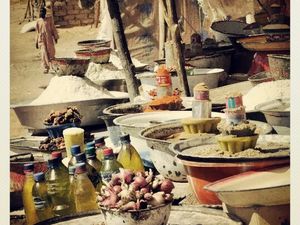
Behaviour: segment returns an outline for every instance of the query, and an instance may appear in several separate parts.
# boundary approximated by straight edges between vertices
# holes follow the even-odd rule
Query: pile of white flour
[[[290,80],[277,80],[279,81],[264,82],[257,85],[252,88],[247,94],[243,96],[243,103],[246,108],[246,111],[250,111],[255,110],[255,106],[259,104],[277,99],[286,98],[290,98]]]
[[[115,79],[125,79],[124,71],[112,68],[114,67],[113,65],[109,66],[106,65],[108,64],[98,64],[91,62],[90,61],[89,66],[87,72],[85,73],[85,77],[89,78],[90,80],[99,85],[100,85],[104,82],[103,81]]]
[[[95,84],[88,79],[75,76],[54,76],[51,80],[48,86],[42,93],[39,97],[30,103],[32,105],[36,105],[57,103],[86,100],[104,98],[128,97],[128,93],[120,92],[109,91],[102,87]]]

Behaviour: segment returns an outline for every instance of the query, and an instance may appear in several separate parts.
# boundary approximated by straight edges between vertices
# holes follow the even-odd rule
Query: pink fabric
[[[41,18],[37,20],[36,29],[37,33],[36,38],[36,42],[41,50],[41,55],[42,65],[45,69],[49,69],[50,67],[51,61],[55,56],[55,44],[54,40],[57,40],[59,37],[53,21],[53,17],[47,17],[44,19]]]

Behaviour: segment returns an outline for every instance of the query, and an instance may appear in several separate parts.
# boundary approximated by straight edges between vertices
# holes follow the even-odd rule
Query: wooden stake
[[[135,76],[135,68],[133,63],[132,62],[129,50],[128,49],[126,38],[124,32],[123,26],[120,13],[118,1],[116,0],[107,0],[108,9],[109,11],[112,22],[112,25],[113,33],[116,45],[121,62],[122,66],[124,70],[126,82],[129,96],[131,103],[138,94],[137,80]]]
[[[176,11],[175,4],[174,0],[163,0],[166,1],[167,14],[167,18],[168,17],[166,21],[168,25],[171,34],[171,38],[173,43],[173,46],[174,58],[176,62],[176,69],[179,80],[180,89],[183,90],[183,94],[186,96],[190,96],[189,86],[188,84],[186,72],[185,68],[185,64],[184,55],[182,51],[181,39],[177,16]]]
[[[166,39],[166,29],[164,15],[164,9],[163,0],[159,0],[159,59],[163,59],[165,57],[164,46]]]
[[[98,26],[100,14],[100,0],[96,0],[95,4],[94,5],[94,27],[97,28]]]

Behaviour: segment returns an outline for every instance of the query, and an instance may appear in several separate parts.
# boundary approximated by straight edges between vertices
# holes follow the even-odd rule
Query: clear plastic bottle
[[[24,164],[25,181],[22,194],[23,203],[25,212],[27,225],[31,225],[36,223],[39,221],[37,216],[35,207],[32,195],[32,190],[35,183],[33,174],[34,166],[34,165],[30,163],[31,164]]]
[[[74,200],[71,195],[69,190],[70,190],[69,174],[63,170],[59,169],[59,161],[57,158],[53,159],[48,160],[49,168],[47,179],[48,194],[49,194],[53,207],[53,211],[56,216],[61,216],[71,214],[75,212],[75,204]]]
[[[52,209],[51,200],[48,194],[47,189],[47,185],[45,179],[45,173],[42,172],[34,174],[35,186],[34,184],[32,193],[36,211],[39,221],[41,221],[54,217],[54,214]]]
[[[75,195],[76,211],[79,212],[90,211],[98,209],[98,207],[96,201],[96,196],[95,189],[88,176],[86,164],[84,163],[78,163],[76,166],[76,174],[75,191]]]
[[[87,159],[87,163],[89,164],[96,169],[96,170],[99,174],[102,166],[101,160],[100,162],[96,157],[96,151],[94,147],[90,147],[85,150]]]
[[[125,169],[129,169],[136,172],[139,171],[145,171],[144,167],[143,162],[139,154],[135,148],[131,145],[130,138],[129,134],[125,134],[120,137],[121,143],[121,149],[118,155],[118,156],[117,160],[122,164]]]
[[[107,148],[105,144],[105,138],[103,137],[102,137],[95,139],[94,143],[95,141],[96,155],[97,159],[102,162],[104,159],[103,150]]]
[[[119,168],[123,168],[122,164],[119,163],[116,159],[112,149],[111,148],[103,149],[104,159],[102,163],[101,173],[102,181],[105,184],[109,184],[107,183],[111,180],[112,174],[117,173],[119,172]]]
[[[101,177],[100,175],[94,167],[87,163],[86,157],[85,153],[80,153],[76,155],[76,159],[77,163],[84,163],[86,164],[88,176],[94,186],[94,187],[96,190],[96,191],[100,192],[102,183],[101,181]]]
[[[75,156],[80,153],[81,153],[80,145],[72,145],[70,151],[72,156],[69,162],[68,163],[68,167],[73,166],[75,166],[77,162],[76,159],[76,157]]]

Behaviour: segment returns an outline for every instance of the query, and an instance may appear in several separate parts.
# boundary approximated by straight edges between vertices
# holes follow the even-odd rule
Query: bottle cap
[[[86,161],[86,157],[85,153],[80,153],[76,155],[75,156],[77,164],[78,163],[83,163],[81,162],[85,163]]]
[[[71,148],[71,152],[72,156],[74,156],[80,153],[81,151],[80,146],[78,145],[72,145]]]
[[[69,175],[74,175],[76,167],[77,166],[69,166],[68,171],[69,171]]]
[[[86,143],[86,148],[93,147],[95,147],[95,142],[94,141]]]
[[[53,159],[57,158],[62,159],[62,153],[58,151],[55,151],[51,153],[51,155]]]
[[[106,156],[113,155],[113,150],[111,148],[107,148],[103,150],[103,155]]]
[[[123,142],[130,142],[130,135],[129,134],[125,134],[121,136],[120,137],[120,141]]]
[[[58,158],[52,158],[54,159],[49,159],[48,162],[48,167],[51,168],[57,168],[59,166],[59,162],[60,162]]]
[[[94,147],[88,147],[90,148],[86,148],[85,151],[85,152],[87,156],[90,155],[95,155],[96,153],[96,151]]]
[[[87,171],[86,164],[84,163],[78,163],[77,162],[76,167],[75,173],[78,174],[85,173]]]
[[[105,140],[104,139],[106,138],[102,137],[99,137],[101,138],[96,138],[94,141],[95,144],[105,144]]]
[[[37,182],[44,181],[45,179],[45,174],[43,172],[39,172],[39,173],[34,174],[34,180]]]
[[[24,172],[32,172],[34,169],[34,165],[31,163],[26,163],[28,164],[24,164]]]

